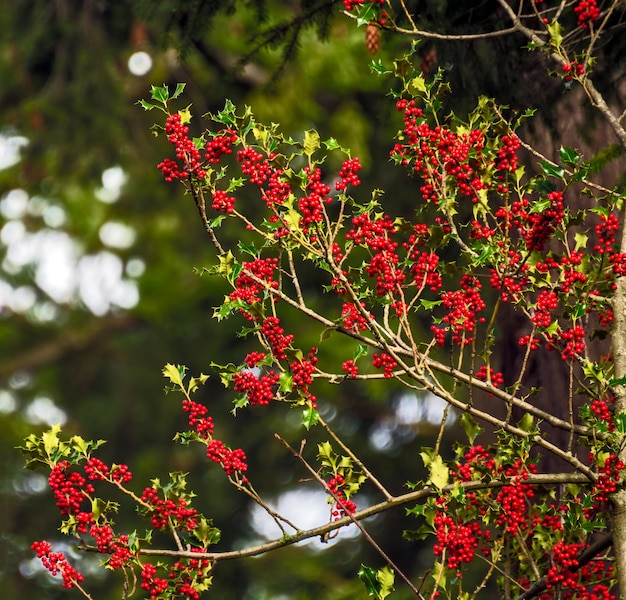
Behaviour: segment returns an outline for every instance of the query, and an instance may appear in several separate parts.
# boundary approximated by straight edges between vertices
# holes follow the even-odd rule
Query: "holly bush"
[[[259,555],[317,536],[326,541],[348,527],[357,528],[380,555],[382,568],[362,566],[359,574],[370,597],[383,598],[404,585],[418,598],[476,598],[495,581],[503,598],[616,598],[623,579],[619,548],[625,535],[619,520],[626,426],[624,351],[620,340],[626,255],[619,237],[625,196],[596,180],[597,164],[572,147],[560,147],[552,160],[524,141],[520,129],[533,112],[516,113],[483,96],[465,117],[449,111],[448,97],[455,94],[442,70],[424,74],[415,46],[390,66],[374,61],[374,70],[388,82],[399,125],[395,143],[389,146],[390,163],[412,176],[413,215],[390,215],[383,190],[361,190],[361,161],[334,138],[324,140],[312,129],[295,139],[281,132],[279,125],[257,123],[251,108],[226,103],[223,110],[206,116],[207,128],[198,138],[190,136],[191,107],[178,108],[186,86],[155,86],[141,106],[162,116],[154,134],[165,135],[173,150],[158,166],[166,182],[183,185],[217,254],[203,275],[224,279],[232,290],[214,312],[215,320],[237,319],[242,333],[258,345],[236,364],[210,364],[233,397],[233,411],[299,411],[304,435],[316,427],[328,438],[311,451],[305,440],[296,449],[278,433],[274,434],[296,465],[325,491],[329,506],[328,523],[305,531],[274,510],[256,489],[242,439],[220,440],[208,407],[194,399],[209,375],[190,376],[184,366],[167,364],[163,370],[169,392],[179,397],[189,425],[174,438],[180,445],[201,444],[209,464],[217,463],[232,486],[268,512],[281,534],[274,540],[238,550],[214,551],[221,534],[209,517],[195,509],[184,472],[136,485],[126,464],[107,465],[96,456],[100,444],[75,436],[65,440],[59,427],[26,439],[23,449],[31,465],[50,469],[49,483],[63,520],[60,531],[74,538],[82,550],[103,554],[105,567],[123,574],[126,598],[141,590],[149,598],[198,598],[209,589],[221,561]],[[427,476],[406,472],[408,492],[394,495],[324,417],[325,385],[367,385],[391,380],[418,394],[433,394],[446,402],[436,443],[419,454]],[[499,3],[533,48],[555,62],[563,85],[581,84],[610,122],[589,76],[594,44],[617,10],[617,3],[599,6],[595,1],[556,6],[533,0],[524,19],[503,0]],[[432,568],[417,581],[405,574],[369,534],[362,520],[388,510],[404,510],[410,518],[405,535],[411,539],[433,539]],[[367,26],[367,48],[375,52],[381,30],[412,33],[401,24],[412,16],[380,2],[350,1],[344,7],[357,25]],[[533,401],[542,392],[525,385],[532,358],[556,353],[568,372],[567,394],[547,405]],[[499,340],[508,333],[500,315],[509,310],[525,321],[525,332],[515,340],[521,359],[513,377],[497,369]],[[83,576],[44,540],[32,545],[46,568],[90,598]],[[319,343],[311,348],[284,327],[286,313],[313,321],[319,329]],[[456,443],[451,461],[442,452],[443,431],[453,416],[459,416],[467,439]],[[131,531],[118,529],[115,514],[133,507],[146,524]],[[306,294],[310,278],[324,288],[323,312]],[[324,350],[342,338],[343,358]],[[558,460],[559,470],[544,468],[546,455]],[[612,348],[600,353],[597,339],[612,340]],[[109,488],[121,494],[119,503],[109,499]]]

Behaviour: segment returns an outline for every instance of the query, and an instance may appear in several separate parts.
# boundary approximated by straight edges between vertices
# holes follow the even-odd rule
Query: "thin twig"
[[[141,554],[146,555],[182,558],[190,558],[205,559],[213,561],[228,560],[256,556],[309,539],[317,537],[322,537],[335,530],[350,524],[355,519],[359,521],[397,507],[417,502],[437,494],[442,494],[455,490],[461,489],[468,491],[492,488],[499,488],[511,484],[511,479],[486,482],[481,481],[459,482],[447,485],[439,490],[429,486],[389,499],[356,512],[349,517],[343,517],[338,520],[307,530],[300,530],[293,534],[245,549],[231,551],[202,553],[198,552],[159,549],[141,548]],[[584,484],[590,482],[590,478],[580,473],[560,473],[558,474],[529,474],[528,478],[525,483],[531,485],[560,485],[569,483]],[[84,550],[92,552],[101,553],[97,547],[81,543],[79,547]]]
[[[390,500],[392,496],[385,487],[371,472],[346,444],[339,438],[321,416],[317,419],[319,423],[328,434],[355,463],[373,484],[379,489],[386,499]]]
[[[283,439],[277,435],[276,436],[283,444],[298,459],[314,478],[334,499],[344,510],[370,544],[407,585],[415,595],[419,594],[418,590],[410,580],[398,566],[393,561],[370,535],[363,526],[345,507],[343,499],[330,489],[316,471],[306,460],[303,456],[301,451],[297,452]]]

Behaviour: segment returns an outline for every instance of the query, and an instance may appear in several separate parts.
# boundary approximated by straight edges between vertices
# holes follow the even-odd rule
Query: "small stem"
[[[382,492],[386,499],[390,500],[392,496],[385,487],[367,468],[353,452],[350,448],[346,446],[325,421],[320,416],[318,420],[320,424],[333,440],[340,446],[342,450],[348,454],[350,458],[354,461],[372,483]]]
[[[296,451],[281,437],[275,434],[277,438],[303,465],[313,477],[324,489],[328,493],[332,496],[339,506],[343,508],[349,518],[357,527],[372,546],[409,587],[415,595],[419,595],[419,591],[402,571],[397,566],[365,529],[361,523],[346,508],[343,500],[328,487],[324,481],[315,470],[311,466],[302,455],[302,451]]]

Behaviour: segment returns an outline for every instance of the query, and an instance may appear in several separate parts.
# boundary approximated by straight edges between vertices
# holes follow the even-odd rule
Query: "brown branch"
[[[346,508],[343,499],[336,493],[329,489],[325,482],[306,460],[302,454],[302,447],[298,453],[284,440],[277,435],[276,436],[279,440],[303,465],[327,493],[331,494],[333,498],[344,511],[351,520],[358,528],[371,546],[376,550],[387,563],[400,577],[415,594],[420,595],[417,589],[406,575],[392,560],[361,524]]]
[[[613,543],[612,534],[607,534],[586,549],[581,555],[575,565],[568,567],[569,572],[575,572],[588,563],[594,558],[600,554],[605,550],[612,546]],[[544,578],[534,584],[522,594],[518,596],[515,600],[528,600],[538,596],[547,589],[547,579]]]
[[[213,561],[228,560],[257,556],[274,550],[292,545],[307,539],[324,536],[353,522],[353,519],[360,520],[382,513],[393,508],[422,500],[432,495],[444,493],[461,488],[468,491],[491,488],[497,488],[512,484],[510,480],[488,482],[474,481],[457,483],[444,486],[440,491],[429,486],[389,499],[356,512],[352,515],[308,530],[301,530],[292,535],[269,541],[253,547],[232,551],[200,553],[196,552],[159,549],[141,549],[140,553],[146,555],[180,558],[186,558],[205,559]],[[561,485],[569,483],[585,484],[590,482],[590,478],[578,473],[561,473],[557,474],[530,474],[525,483],[532,485]],[[82,543],[79,547],[85,551],[99,552],[97,547]]]
[[[613,130],[622,146],[626,149],[626,131],[611,110],[601,94],[589,78],[586,77],[580,81],[594,107],[598,108],[605,118]],[[505,0],[498,0],[498,2],[508,15],[513,23],[513,27],[521,33],[525,35],[529,40],[541,47],[546,47],[546,42],[539,37],[535,31],[523,25],[519,18]],[[566,59],[555,50],[550,50],[549,54],[553,61],[561,66],[567,64]]]

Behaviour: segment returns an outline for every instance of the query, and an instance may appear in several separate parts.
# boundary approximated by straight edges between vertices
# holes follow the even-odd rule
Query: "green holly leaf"
[[[319,414],[317,410],[310,406],[308,406],[303,412],[302,419],[302,423],[305,427],[308,430],[316,424],[319,420]]]
[[[200,374],[200,376],[198,377],[191,378],[188,388],[188,395],[196,391],[199,385],[203,385],[208,379],[210,375]]]
[[[424,79],[421,75],[417,75],[411,79],[409,86],[411,90],[418,93],[422,93],[426,91],[426,84]]]
[[[379,598],[383,599],[387,597],[394,589],[394,583],[395,575],[393,571],[389,566],[385,566],[377,571],[376,576],[377,581],[380,583],[381,588],[379,592]]]
[[[170,382],[176,386],[183,387],[183,379],[186,368],[183,366],[178,365],[176,366],[169,363],[165,365],[162,371],[163,375],[170,380]]]
[[[520,419],[518,426],[523,432],[529,433],[533,431],[535,427],[534,418],[531,414],[527,413]]]
[[[561,146],[559,150],[559,154],[561,161],[567,164],[574,166],[578,165],[582,157],[576,150],[570,147],[565,147]]]
[[[61,431],[61,426],[58,424],[54,424],[51,429],[43,433],[42,438],[43,443],[45,452],[49,456],[59,447],[60,441],[57,434]]]
[[[156,86],[152,85],[151,88],[151,97],[155,100],[164,104],[167,104],[169,97],[169,90],[166,85],[160,86]]]
[[[431,301],[423,299],[420,299],[420,303],[425,309],[429,311],[433,309],[434,307],[439,305],[442,304],[442,300]]]
[[[233,267],[235,263],[235,258],[232,252],[229,250],[227,253],[219,256],[219,262],[218,273],[227,277],[231,274]]]
[[[314,130],[310,130],[305,132],[304,145],[304,151],[306,155],[310,157],[316,150],[320,148],[320,137],[318,132]]]
[[[337,456],[334,452],[329,441],[318,444],[318,453],[317,458],[322,464],[322,465],[330,467],[334,469],[337,461]]]
[[[138,101],[138,104],[144,108],[144,110],[149,111],[155,108],[161,109],[161,107],[160,107],[143,99]]]
[[[476,422],[471,415],[467,413],[463,413],[461,417],[461,423],[463,427],[468,438],[470,444],[473,444],[475,439],[479,435],[484,431]]]
[[[564,178],[564,174],[565,172],[563,168],[557,165],[553,165],[553,164],[547,161],[541,161],[540,165],[544,173],[544,174],[562,179]]]
[[[217,543],[221,536],[220,530],[214,527],[211,522],[204,517],[201,517],[198,526],[194,529],[193,534],[205,545],[209,545]]]
[[[358,27],[369,24],[369,22],[377,18],[377,4],[372,2],[360,5],[358,9],[357,19],[356,19]]]
[[[575,241],[575,251],[577,251],[581,249],[585,249],[587,246],[588,239],[588,235],[585,233],[575,233],[574,237]]]
[[[563,39],[561,32],[561,27],[559,21],[554,21],[546,26],[550,35],[550,44],[557,48],[561,46]]]
[[[364,584],[367,592],[370,597],[379,598],[380,583],[378,581],[376,577],[376,571],[370,567],[364,566],[366,565],[361,565],[358,574],[359,577]]]
[[[449,478],[449,469],[440,455],[436,455],[432,460],[430,464],[430,471],[429,482],[438,489],[441,489],[448,484]]]
[[[89,447],[89,443],[80,436],[76,435],[71,438],[70,442],[72,445],[74,450],[81,454],[86,455]]]

